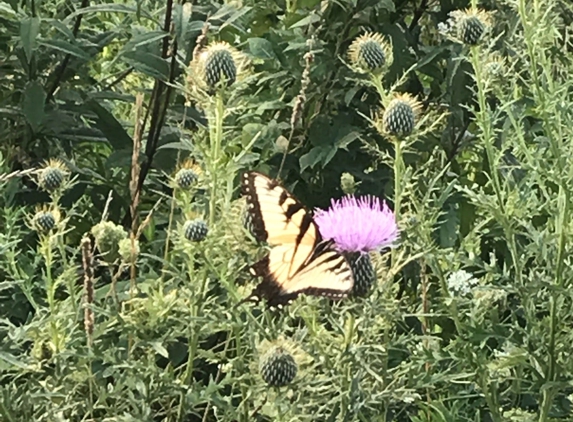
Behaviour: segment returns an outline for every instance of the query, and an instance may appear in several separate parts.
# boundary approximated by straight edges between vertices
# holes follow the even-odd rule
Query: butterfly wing
[[[253,295],[266,298],[269,304],[273,306],[285,303],[295,298],[301,293],[336,298],[342,298],[350,291],[353,285],[352,271],[346,259],[333,248],[332,242],[322,242],[316,225],[311,216],[297,199],[275,181],[260,173],[250,172],[243,176],[243,193],[246,197],[256,238],[273,246],[269,254],[254,265],[251,270],[254,276],[262,276],[263,280],[254,291]]]

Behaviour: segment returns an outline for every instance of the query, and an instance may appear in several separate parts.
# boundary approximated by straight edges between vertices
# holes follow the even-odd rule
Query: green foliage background
[[[153,0],[119,2],[0,0],[0,421],[573,421],[572,416],[572,225],[573,176],[569,158],[573,152],[571,6],[566,0],[511,0],[472,2],[465,0],[329,0],[157,2]],[[379,280],[370,296],[337,302],[303,296],[283,311],[267,310],[264,304],[233,306],[254,287],[246,269],[261,251],[242,229],[237,176],[252,168],[275,177],[291,127],[291,115],[300,89],[307,51],[314,55],[302,115],[295,128],[281,179],[310,208],[328,206],[330,198],[343,196],[339,181],[344,172],[354,175],[357,193],[384,197],[396,211],[401,234],[397,249],[372,254]],[[195,46],[206,23],[208,42],[227,41],[250,60],[249,73],[222,96],[196,96],[186,79]],[[86,307],[80,244],[103,218],[121,225],[139,239],[140,254],[109,265],[95,253],[95,300]],[[395,92],[412,94],[423,103],[423,113],[415,133],[399,143],[378,132],[370,122]],[[391,39],[394,61],[379,79],[353,71],[346,53],[353,40],[368,30]],[[439,33],[452,11],[476,6],[493,13],[491,32],[483,44],[469,47]],[[258,373],[259,358],[270,343],[288,342],[300,368],[293,385],[269,390]],[[74,177],[63,194],[49,194],[38,187],[36,171],[48,158],[62,158]],[[172,175],[188,156],[204,170],[193,191],[174,189]],[[39,234],[30,227],[36,205],[57,208],[62,218],[50,234]],[[187,242],[180,227],[195,215],[206,219],[210,231],[204,243]],[[85,308],[95,315],[93,335],[84,329]],[[134,167],[132,159],[138,139],[142,144]]]

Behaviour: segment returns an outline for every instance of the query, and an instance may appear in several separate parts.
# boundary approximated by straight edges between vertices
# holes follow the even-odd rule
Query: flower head
[[[69,172],[65,164],[60,159],[50,159],[45,164],[43,168],[39,171],[38,178],[38,183],[41,188],[48,192],[52,192],[61,188],[68,178]]]
[[[383,114],[378,117],[376,124],[379,131],[384,134],[400,137],[406,136],[412,133],[416,127],[421,111],[422,107],[421,103],[412,96],[407,94],[396,94],[392,100],[388,104]]]
[[[192,77],[194,84],[199,86],[211,94],[218,90],[227,88],[234,84],[241,76],[245,69],[246,63],[245,57],[238,51],[229,44],[225,42],[215,42],[210,44],[199,52],[191,64]]]
[[[385,69],[390,66],[393,60],[392,49],[389,43],[384,40],[383,36],[378,33],[367,33],[355,39],[349,48],[348,52],[350,60],[357,71],[366,73],[370,72],[377,73]]]
[[[471,8],[464,10],[457,10],[450,12],[450,18],[447,23],[441,25],[441,32],[447,37],[467,45],[477,45],[482,42],[492,26],[492,13],[476,8]]]
[[[188,159],[179,165],[174,177],[174,181],[176,186],[182,189],[188,189],[196,183],[199,179],[202,174],[202,170],[200,166],[192,159]]]
[[[367,196],[357,199],[351,194],[339,200],[332,200],[330,210],[317,210],[314,218],[324,239],[333,239],[339,250],[347,252],[367,252],[377,250],[387,246],[391,246],[397,238],[399,233],[394,214],[385,203],[372,196]]]

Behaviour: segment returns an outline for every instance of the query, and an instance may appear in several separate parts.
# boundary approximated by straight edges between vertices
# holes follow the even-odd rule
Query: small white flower
[[[474,287],[478,284],[478,280],[474,278],[471,274],[464,270],[459,270],[449,275],[447,280],[447,284],[449,292],[454,296],[468,296],[471,292],[473,287]]]

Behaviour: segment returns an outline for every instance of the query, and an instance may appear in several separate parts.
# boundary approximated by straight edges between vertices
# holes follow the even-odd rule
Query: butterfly
[[[242,195],[246,197],[248,218],[255,238],[260,242],[267,242],[271,248],[269,253],[251,267],[250,272],[254,277],[262,277],[262,281],[253,291],[249,297],[265,298],[270,307],[285,304],[297,298],[301,294],[324,296],[334,299],[341,299],[347,296],[354,284],[353,274],[349,264],[343,255],[336,251],[333,240],[325,241],[321,238],[318,228],[311,215],[305,208],[303,204],[276,181],[259,172],[248,172],[243,174],[241,184]]]

